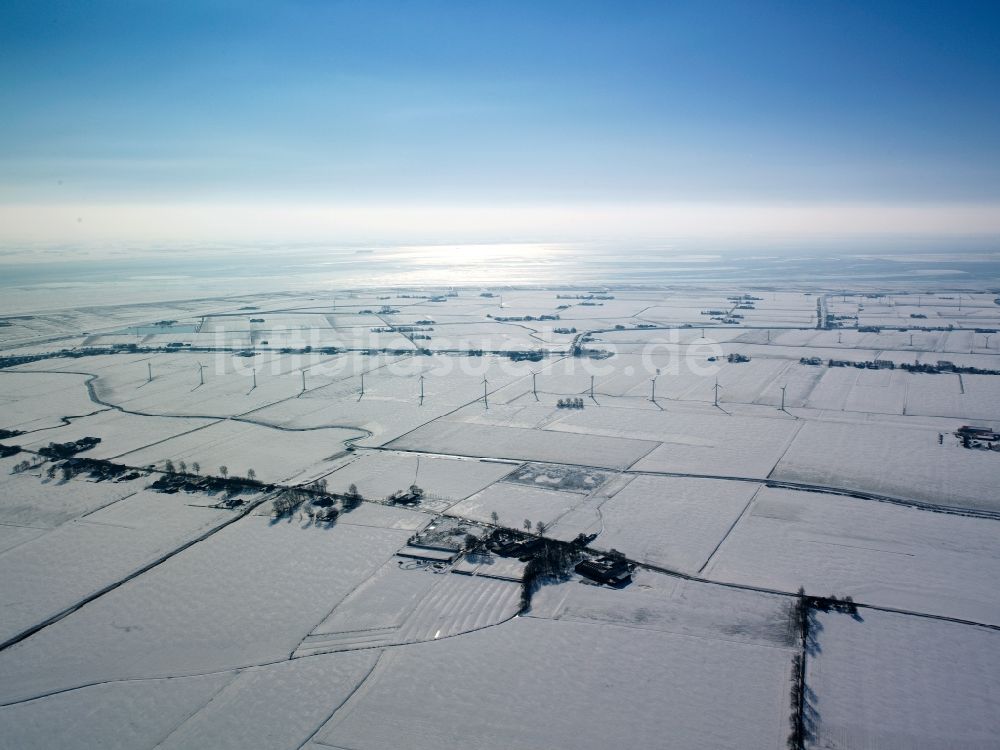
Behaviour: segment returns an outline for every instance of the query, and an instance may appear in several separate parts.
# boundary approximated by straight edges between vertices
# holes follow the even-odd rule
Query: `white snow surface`
[[[1000,713],[996,709],[996,677],[1000,672],[1000,632],[891,613],[864,611],[860,622],[843,613],[820,614],[819,653],[807,659],[807,684],[815,694],[814,707],[818,717],[814,748],[881,748],[887,750],[985,750],[996,747],[1000,730]]]

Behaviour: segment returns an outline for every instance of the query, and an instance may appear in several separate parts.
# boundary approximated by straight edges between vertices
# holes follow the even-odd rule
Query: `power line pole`
[[[420,388],[419,404],[422,406],[424,399],[424,377],[421,373],[419,380]]]
[[[714,406],[718,407],[718,395],[719,391],[722,387],[718,384],[718,379],[716,378],[714,389]]]
[[[590,395],[591,399],[594,400],[594,388],[595,376],[591,374]]]
[[[484,392],[484,401],[485,407],[488,411],[488,391],[487,389],[488,381],[484,374],[483,380]]]
[[[536,377],[537,379],[537,373],[533,371],[532,376],[532,391],[536,401],[538,401],[537,388]]]
[[[147,362],[148,374],[148,378],[147,382],[151,382],[152,380],[151,363]]]
[[[204,385],[204,381],[203,372],[205,366],[201,363],[199,362],[198,364],[200,381],[198,386]]]
[[[360,395],[363,396],[365,391],[364,390],[364,377],[365,373],[363,370],[360,374],[361,382],[361,390]]]
[[[257,387],[256,378],[256,371],[253,367],[252,372],[253,382],[252,389],[254,389]]]
[[[304,369],[300,371],[301,373],[302,384],[301,391],[303,394],[306,390],[306,373]]]
[[[784,385],[780,387],[781,393],[781,405],[780,410],[785,412],[785,392],[788,385]]]

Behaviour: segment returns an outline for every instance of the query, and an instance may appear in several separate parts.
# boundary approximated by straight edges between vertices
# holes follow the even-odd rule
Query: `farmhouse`
[[[988,428],[965,425],[959,428],[955,434],[959,437],[986,441],[990,442],[995,441],[1000,441],[1000,433]]]
[[[626,560],[617,557],[603,556],[598,558],[584,560],[576,564],[574,570],[579,574],[593,581],[603,584],[621,587],[631,582],[631,570]]]

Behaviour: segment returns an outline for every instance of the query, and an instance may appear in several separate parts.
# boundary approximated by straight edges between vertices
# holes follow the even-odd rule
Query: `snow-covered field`
[[[818,616],[820,652],[807,660],[807,682],[814,694],[812,703],[817,716],[814,748],[884,748],[888,750],[942,750],[953,748],[984,749],[996,746],[1000,731],[1000,714],[997,710],[996,680],[1000,670],[1000,633],[993,630],[890,613],[865,611],[860,622],[845,614],[832,613]]]
[[[519,528],[526,519],[534,525],[541,521],[547,526],[551,525],[582,502],[583,497],[576,493],[530,486],[513,482],[497,482],[481,492],[466,499],[450,508],[448,514],[489,523],[495,512],[501,525]]]
[[[1,371],[0,376],[0,428],[24,431],[56,427],[64,424],[63,417],[87,415],[102,408],[89,400],[84,384],[88,376],[78,375]]]
[[[3,356],[40,356],[0,369],[0,443],[22,449],[0,460],[0,645],[0,683],[0,748],[286,748],[290,750],[550,750],[554,748],[786,748],[796,657],[805,652],[810,748],[983,748],[996,746],[1000,552],[1000,451],[963,445],[954,432],[963,424],[1000,429],[1000,376],[829,366],[828,360],[914,362],[1000,370],[1000,342],[974,330],[1000,325],[1000,307],[983,292],[823,292],[816,287],[761,290],[707,283],[693,287],[331,290],[44,311],[0,327]],[[119,481],[63,476],[64,465],[37,451],[86,437],[101,438],[78,457],[156,469]],[[246,490],[231,508],[221,487],[154,492],[168,462],[206,477],[255,477],[280,486]],[[860,606],[854,617],[811,603],[812,636],[803,651],[793,612],[800,586],[810,597],[851,596]],[[633,579],[619,588],[598,585],[576,561],[613,550],[626,556]],[[469,550],[441,549],[419,536],[442,521]],[[531,581],[546,544],[561,554],[562,576]],[[364,500],[332,521],[315,518],[320,509],[342,510],[352,484]],[[505,547],[525,525],[550,541]],[[422,492],[409,507],[386,498],[415,484]],[[839,316],[840,329],[817,328],[819,311]],[[495,526],[506,527],[488,554],[479,548]],[[288,497],[302,504],[277,518]]]
[[[669,737],[681,738],[685,749],[778,748],[784,747],[790,650],[604,624],[519,618],[511,622],[464,636],[385,651],[363,690],[356,692],[317,736],[314,748],[332,747],[365,750],[405,747],[415,750],[458,750],[472,743],[483,750],[532,750],[567,747],[595,750],[611,746],[658,747]]]
[[[75,419],[66,426],[31,433],[29,437],[18,440],[22,447],[35,450],[52,442],[58,443],[75,440],[88,436],[99,437],[102,442],[86,454],[94,458],[116,459],[134,451],[137,445],[160,444],[176,436],[205,428],[217,420],[188,418],[168,418],[149,416],[139,416],[110,409],[106,409],[91,416]]]
[[[200,676],[137,680],[96,685],[0,708],[0,749],[19,750],[40,745],[85,750],[97,747],[130,750],[138,747],[199,748],[211,737],[211,747],[236,750],[301,747],[328,718],[330,714],[363,681],[378,658],[377,652],[360,652],[322,656]]]
[[[7,472],[0,474],[0,525],[46,529],[53,528],[67,521],[92,512],[138,492],[149,483],[149,479],[115,483],[108,482],[100,483],[87,481],[79,477],[67,481],[58,476],[49,480],[46,472],[36,469],[16,474],[9,473],[13,459],[5,459]]]
[[[785,739],[787,693],[791,656],[786,603],[777,597],[740,593],[732,603],[706,590],[704,585],[670,584],[642,577],[635,587],[619,593],[571,582],[542,588],[529,615],[473,634],[386,652],[363,690],[356,693],[317,737],[317,747],[382,748],[463,748],[473,736],[477,747],[503,749],[635,747],[660,747],[667,736],[681,738],[685,748],[782,748]],[[462,715],[461,723],[445,719]]]
[[[0,594],[0,642],[43,622],[103,588],[114,583],[228,519],[230,512],[189,505],[180,497],[139,490],[132,493],[97,510],[82,515],[0,554],[0,578],[5,582]],[[73,481],[73,487],[88,483]]]
[[[985,622],[1000,626],[1000,607],[994,586],[1000,575],[1000,521],[941,514],[851,498],[765,487],[758,492],[753,502],[703,572],[712,579],[756,585],[788,591],[803,585],[809,594],[848,596],[866,603]]]
[[[698,573],[759,490],[760,484],[680,477],[638,476],[622,490],[600,506],[603,528],[597,540],[601,547],[619,549],[630,558],[689,573]]]
[[[632,466],[634,470],[750,477],[766,477],[792,441],[801,425],[785,415],[763,417],[731,416],[715,410],[673,411],[665,411],[631,411],[614,420],[603,420],[600,410],[593,410],[568,417],[549,427],[554,430],[613,436],[631,435],[659,442],[659,446]]]
[[[397,559],[389,562],[335,607],[328,618],[304,638],[295,653],[296,657],[339,651],[424,642],[453,637],[496,625],[513,618],[519,609],[520,585],[514,581],[449,573],[437,573],[422,569],[408,569],[405,560]]]
[[[262,481],[291,483],[325,460],[342,452],[346,440],[358,437],[361,433],[351,429],[284,430],[235,420],[224,420],[185,434],[158,442],[147,447],[120,455],[117,460],[132,465],[140,466],[155,465],[159,467],[168,459],[178,465],[181,460],[190,465],[196,462],[208,473],[220,473],[217,467],[226,466],[230,474],[244,476],[251,468]],[[281,450],[274,450],[275,443],[281,443]]]
[[[277,522],[253,514],[229,526],[42,631],[0,654],[0,703],[106,681],[205,673],[286,660],[308,633],[344,595],[386,561],[406,541],[408,531],[355,526],[301,528],[298,523]]]
[[[415,483],[423,490],[427,499],[442,501],[446,506],[463,499],[484,488],[507,474],[514,468],[513,464],[448,458],[384,451],[368,453],[359,452],[354,459],[324,476],[330,489],[339,492],[346,492],[353,483],[362,495],[368,498],[380,500]]]
[[[656,447],[656,443],[648,440],[577,433],[535,430],[440,421],[429,424],[394,441],[389,446],[395,449],[417,450],[447,454],[481,457],[490,456],[500,458],[548,462],[571,462],[586,466],[624,469]]]
[[[1000,474],[997,452],[962,449],[949,434],[941,445],[938,438],[943,431],[917,423],[913,425],[889,424],[821,422],[805,423],[772,473],[773,478],[834,487],[867,491],[897,498],[917,500],[936,505],[973,508],[994,511],[1000,510],[1000,496],[997,492],[997,478]]]

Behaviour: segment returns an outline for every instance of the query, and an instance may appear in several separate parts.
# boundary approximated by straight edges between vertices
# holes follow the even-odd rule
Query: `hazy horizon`
[[[0,243],[195,241],[458,242],[649,240],[681,235],[699,238],[940,237],[1000,235],[1000,60],[994,33],[1000,15],[995,4],[842,3],[825,7],[782,2],[510,4],[258,2],[84,3],[14,1],[0,9],[4,119],[0,124]]]

